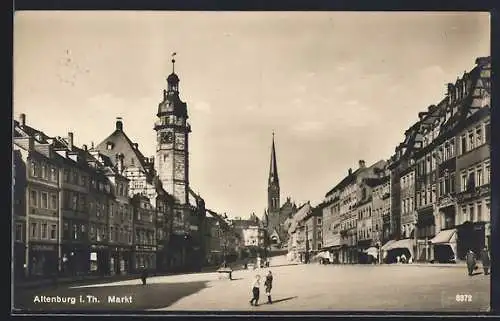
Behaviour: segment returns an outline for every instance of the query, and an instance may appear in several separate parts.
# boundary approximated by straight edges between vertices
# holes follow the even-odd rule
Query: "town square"
[[[350,311],[489,312],[492,227],[491,186],[491,70],[489,13],[473,12],[91,12],[17,11],[14,24],[14,103],[12,149],[12,249],[13,311],[156,311]]]

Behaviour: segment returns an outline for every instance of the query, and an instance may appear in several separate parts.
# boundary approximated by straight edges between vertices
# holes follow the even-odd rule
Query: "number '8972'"
[[[456,301],[459,302],[472,302],[472,295],[468,294],[457,294],[456,297]]]

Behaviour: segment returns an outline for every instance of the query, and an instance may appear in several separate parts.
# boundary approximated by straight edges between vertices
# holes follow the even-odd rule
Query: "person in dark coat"
[[[468,275],[471,276],[474,270],[476,264],[475,255],[473,251],[471,250],[469,250],[466,255],[466,262],[468,271]]]
[[[264,283],[266,294],[268,298],[268,303],[271,304],[272,304],[271,292],[273,279],[273,276],[271,271],[269,271],[267,275]]]
[[[258,304],[260,293],[260,275],[256,275],[255,278],[255,279],[252,283],[252,299],[250,300],[250,304],[254,306],[258,306]]]
[[[141,280],[143,285],[146,285],[147,277],[148,277],[148,273],[147,269],[143,266],[141,266]]]
[[[488,250],[485,246],[481,252],[480,257],[485,275],[488,275],[491,264],[491,262]]]

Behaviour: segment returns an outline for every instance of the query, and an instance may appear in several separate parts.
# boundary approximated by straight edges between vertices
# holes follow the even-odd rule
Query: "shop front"
[[[486,222],[473,222],[467,221],[462,224],[456,227],[457,231],[457,256],[460,260],[464,260],[467,252],[471,249],[477,256],[486,244]]]
[[[155,271],[156,267],[156,246],[136,245],[133,256],[134,266],[134,270],[138,273],[142,267],[150,271]]]
[[[58,272],[58,249],[56,244],[50,243],[44,243],[30,242],[29,249],[29,275],[32,277],[41,277],[54,274]]]
[[[455,263],[457,259],[457,230],[453,228],[452,229],[442,230],[433,238],[429,241],[432,246],[433,256],[432,262],[441,263]]]
[[[372,243],[372,241],[367,239],[365,240],[359,240],[357,246],[357,262],[361,264],[369,264],[373,263],[373,259],[376,259],[369,254],[367,250],[371,247]]]
[[[110,265],[111,261],[110,258],[110,253],[109,249],[106,245],[98,244],[92,244],[90,247],[90,270],[91,274],[104,275],[109,275],[111,269]]]
[[[382,247],[383,257],[383,262],[389,264],[398,262],[398,256],[400,259],[404,256],[409,262],[410,258],[413,262],[414,258],[414,239],[410,238],[406,238],[408,239],[403,239],[395,241],[390,241]]]
[[[131,251],[130,246],[115,246],[110,248],[110,259],[109,266],[111,275],[126,275],[130,273]]]
[[[88,245],[83,243],[64,243],[62,246],[62,258],[61,267],[63,275],[84,275],[90,273],[90,249]]]

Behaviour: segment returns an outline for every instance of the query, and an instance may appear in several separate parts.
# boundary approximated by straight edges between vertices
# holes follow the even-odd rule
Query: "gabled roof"
[[[139,149],[134,147],[134,144],[122,129],[116,128],[114,132],[105,139],[94,148],[102,154],[108,157],[112,164],[116,165],[116,154],[121,154],[125,155],[123,164],[125,168],[126,167],[136,166],[142,169],[147,172],[149,167],[146,164],[146,159]],[[111,144],[112,148],[108,150],[108,144]]]

